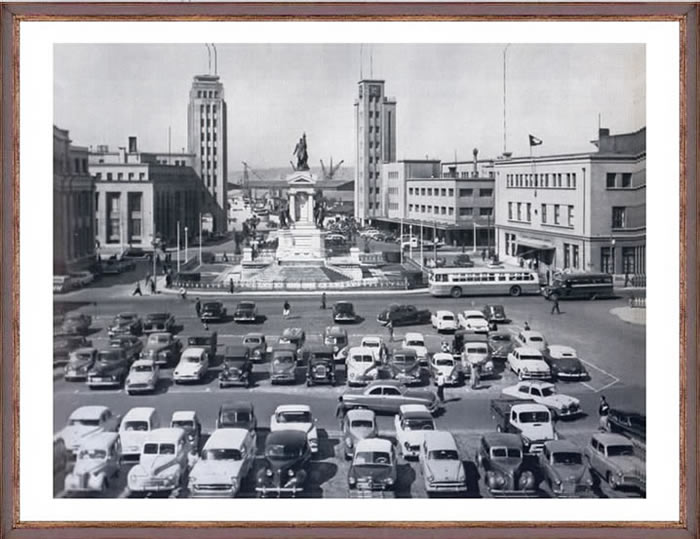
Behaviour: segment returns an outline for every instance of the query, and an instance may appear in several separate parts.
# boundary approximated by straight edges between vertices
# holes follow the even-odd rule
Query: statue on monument
[[[297,162],[295,170],[300,171],[305,171],[309,170],[308,161],[308,156],[306,138],[305,132],[302,137],[296,145],[293,153],[297,158]]]
[[[317,190],[314,195],[314,207],[313,212],[314,222],[317,227],[321,229],[323,228],[323,223],[325,216],[325,202],[323,196],[322,190]]]

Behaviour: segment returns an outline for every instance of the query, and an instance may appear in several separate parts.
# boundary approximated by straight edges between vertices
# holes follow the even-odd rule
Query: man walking
[[[137,281],[135,289],[132,294],[132,296],[133,296],[137,295],[142,296],[142,293],[140,285],[140,281]]]
[[[326,308],[326,294],[327,293],[323,292],[321,298],[321,309],[325,310]]]
[[[198,297],[196,298],[195,307],[196,315],[199,320],[201,317],[201,303],[199,298]]]
[[[229,290],[230,294],[233,294],[234,292],[234,282],[232,278],[230,278],[229,283]]]
[[[438,372],[436,377],[435,382],[437,389],[437,395],[440,403],[444,403],[445,399],[444,398],[444,390],[446,379],[445,381],[445,376],[442,372]]]
[[[605,397],[606,396],[601,396],[599,408],[599,429],[604,431],[607,430],[607,421],[609,413],[610,407]]]
[[[288,318],[290,314],[291,308],[291,307],[288,301],[285,300],[283,307],[283,314],[284,318]]]
[[[556,310],[557,315],[558,314],[562,314],[561,313],[559,306],[559,298],[557,294],[553,294],[551,297],[551,300],[553,304],[552,307],[550,314],[554,314]]]
[[[394,332],[393,321],[389,320],[386,326],[388,331],[389,337],[389,342],[393,342],[394,340]]]
[[[471,389],[475,390],[479,388],[480,379],[481,363],[475,362],[471,364]]]

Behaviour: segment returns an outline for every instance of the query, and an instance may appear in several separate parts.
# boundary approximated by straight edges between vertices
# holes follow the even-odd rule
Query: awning
[[[554,250],[555,248],[552,244],[547,241],[527,238],[519,238],[516,240],[519,246],[523,246],[527,249],[546,250]]]
[[[524,259],[535,259],[546,264],[550,265],[552,264],[555,252],[555,247],[548,242],[541,240],[526,238],[520,238],[516,240],[517,242],[516,255]]]

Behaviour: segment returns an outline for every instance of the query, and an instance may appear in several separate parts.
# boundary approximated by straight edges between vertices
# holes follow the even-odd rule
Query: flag
[[[529,142],[530,146],[537,146],[542,144],[543,142],[542,140],[530,134],[529,137]]]

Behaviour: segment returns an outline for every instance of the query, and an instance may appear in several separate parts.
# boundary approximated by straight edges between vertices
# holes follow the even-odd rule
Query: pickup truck
[[[497,432],[517,433],[521,436],[526,453],[536,454],[542,451],[546,441],[558,439],[552,420],[552,415],[547,406],[530,401],[515,399],[496,399],[491,401],[491,410],[494,418],[497,422]]]

